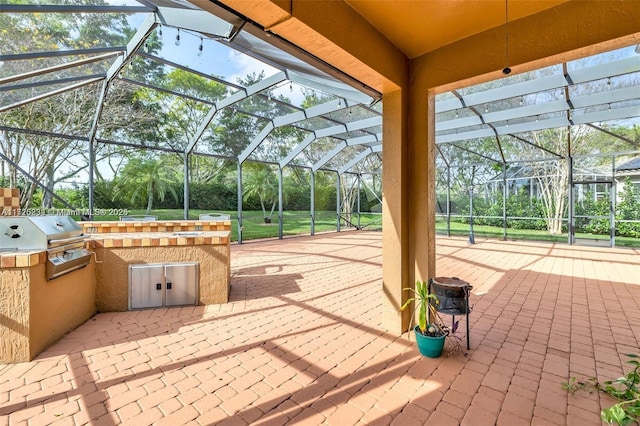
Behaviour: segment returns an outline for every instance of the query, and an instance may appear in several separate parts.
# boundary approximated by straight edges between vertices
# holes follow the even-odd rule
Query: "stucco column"
[[[409,132],[405,143],[409,158],[408,166],[409,170],[409,201],[408,206],[410,231],[408,237],[410,249],[410,260],[409,271],[412,286],[418,280],[425,281],[435,276],[435,130],[435,95],[423,86],[412,84],[410,88],[409,105]]]
[[[394,334],[400,334],[407,329],[410,316],[409,312],[400,313],[399,309],[407,298],[407,294],[401,290],[409,283],[408,267],[410,256],[410,246],[407,236],[409,232],[409,216],[406,208],[410,201],[408,154],[405,143],[407,132],[407,119],[406,96],[399,90],[383,96],[383,133],[384,147],[382,152],[383,162],[383,177],[382,181],[383,203],[382,221],[383,237],[383,327]]]
[[[426,281],[435,275],[435,169],[434,116],[429,117],[430,108],[434,108],[434,97],[423,85],[415,85],[384,95],[383,122],[383,291],[383,327],[392,333],[399,334],[408,330],[411,313],[410,309],[401,314],[398,310],[411,294],[402,288],[414,287],[416,280]]]

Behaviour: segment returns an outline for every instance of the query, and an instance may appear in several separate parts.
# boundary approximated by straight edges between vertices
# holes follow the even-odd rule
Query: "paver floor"
[[[361,231],[251,243],[232,247],[232,283],[230,304],[98,314],[29,363],[0,365],[0,424],[192,425],[317,425],[395,424],[400,425],[600,425],[599,411],[613,402],[602,394],[579,391],[572,395],[560,388],[570,377],[612,379],[622,375],[626,353],[640,351],[640,258],[638,250],[576,247],[543,243],[478,240],[470,247],[465,239],[439,238],[437,245],[437,276],[457,276],[472,283],[471,348],[466,357],[449,341],[441,359],[420,357],[413,338],[388,334],[381,327],[381,233]]]

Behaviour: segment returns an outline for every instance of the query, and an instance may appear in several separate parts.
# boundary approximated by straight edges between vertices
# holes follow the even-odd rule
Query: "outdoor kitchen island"
[[[0,363],[22,362],[29,361],[65,334],[83,323],[95,314],[95,276],[92,262],[83,267],[50,280],[46,278],[48,255],[46,250],[23,250],[12,252],[1,252],[0,261]]]
[[[146,265],[151,267],[163,265],[176,266],[183,264],[197,264],[196,300],[192,304],[219,304],[228,302],[230,274],[230,240],[229,231],[201,231],[197,232],[176,232],[105,234],[92,234],[89,246],[96,254],[96,305],[99,312],[122,311],[137,307],[131,305],[130,266],[142,267]],[[153,287],[152,292],[165,289]]]
[[[92,253],[85,249],[85,238],[79,225],[70,216],[0,216],[0,362],[13,362],[28,361],[69,331],[83,323],[95,313],[95,276],[91,259]]]
[[[130,266],[144,270],[162,265],[165,271],[196,271],[184,275],[194,282],[193,299],[187,302],[182,299],[169,299],[170,275],[162,282],[152,281],[154,294],[159,283],[167,296],[162,298],[163,303],[172,300],[174,305],[227,303],[230,286],[230,221],[216,221],[100,222],[78,222],[78,233],[83,232],[84,246],[90,254],[86,256],[83,249],[66,248],[66,253],[60,254],[54,243],[67,238],[44,238],[45,247],[38,249],[23,248],[16,243],[26,236],[27,220],[19,217],[6,221],[1,233],[9,239],[1,246],[0,259],[0,363],[29,361],[64,335],[90,318],[97,312],[122,311],[130,309]],[[76,259],[80,254],[86,263],[80,265]],[[14,238],[15,232],[22,235],[18,238]]]
[[[81,222],[80,224],[89,236],[88,249],[96,253],[96,305],[99,312],[123,311],[140,307],[132,303],[131,298],[137,295],[150,300],[149,307],[167,305],[169,293],[181,290],[175,284],[172,290],[170,278],[158,278],[156,271],[161,268],[174,270],[196,264],[197,273],[186,278],[196,281],[195,290],[187,292],[195,296],[192,302],[177,303],[208,305],[228,302],[230,286],[230,221],[142,221],[138,222]],[[132,267],[141,272],[142,276],[152,280],[145,284],[149,288],[131,289]],[[163,291],[166,295],[163,299],[160,295]],[[158,297],[163,300],[154,304]]]

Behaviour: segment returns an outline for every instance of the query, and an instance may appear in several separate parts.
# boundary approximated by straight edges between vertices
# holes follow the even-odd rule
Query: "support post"
[[[610,195],[610,246],[611,248],[615,247],[615,239],[616,219],[615,214],[616,210],[617,196],[617,184],[615,178],[615,156],[612,155],[612,174],[611,183],[609,187]]]
[[[567,158],[568,166],[568,182],[569,186],[568,191],[569,204],[568,209],[568,241],[569,245],[573,245],[575,242],[575,236],[574,201],[574,194],[573,161],[573,157],[569,154]]]
[[[283,171],[281,166],[278,166],[278,205],[279,211],[278,216],[279,214],[278,235],[279,239],[283,239]]]
[[[475,241],[473,227],[474,226],[473,221],[473,186],[469,186],[469,195],[470,199],[469,204],[469,218],[470,222],[469,233],[469,244],[475,244]]]
[[[190,172],[189,161],[189,154],[185,152],[183,157],[184,163],[184,177],[183,181],[184,187],[184,199],[183,203],[184,207],[184,219],[187,220],[189,219],[189,176]]]
[[[361,198],[360,193],[361,195],[361,175],[360,172],[357,176],[357,216],[357,229],[361,231]]]
[[[311,168],[310,170],[310,211],[311,209],[310,215],[311,217],[310,232],[312,236],[315,235],[315,173]]]
[[[242,244],[243,240],[242,209],[243,198],[242,183],[242,162],[238,159],[237,166],[237,224],[238,240],[238,244]]]
[[[447,215],[446,224],[447,236],[450,237],[451,235],[450,229],[451,211],[450,191],[451,187],[451,174],[450,167],[447,167],[447,183],[446,202],[447,206],[446,207],[446,211]]]
[[[503,210],[503,240],[507,240],[507,214],[506,210],[507,202],[507,194],[506,190],[507,180],[507,164],[503,163],[503,205],[502,212]]]
[[[341,179],[340,175],[337,171],[336,174],[336,208],[337,216],[336,231],[339,232],[341,231],[341,199],[340,195]]]
[[[95,144],[94,140],[89,140],[89,162],[88,169],[89,179],[88,210],[89,208],[88,215],[89,220],[93,220],[93,214],[95,207],[95,199],[94,195],[95,187],[94,169],[95,165]]]

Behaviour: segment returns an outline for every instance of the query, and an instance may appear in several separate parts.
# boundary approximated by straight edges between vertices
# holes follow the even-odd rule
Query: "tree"
[[[618,220],[640,220],[640,189],[632,183],[629,177],[626,177],[623,184],[623,188],[620,194],[620,201],[617,205]]]
[[[120,46],[125,44],[133,33],[125,14],[42,14],[0,14],[0,43],[3,47],[3,53],[31,51],[68,50],[104,46]],[[85,141],[63,139],[42,135],[17,133],[3,130],[0,134],[0,149],[7,158],[25,168],[36,180],[44,182],[51,191],[59,181],[75,176],[88,166]],[[103,83],[99,82],[34,102],[28,103],[0,114],[1,124],[10,127],[23,128],[83,137],[88,134],[94,120],[98,95]],[[119,117],[129,117],[129,123],[150,116],[132,112],[129,101],[133,98],[133,90],[120,90],[112,86],[108,96],[112,107],[103,117],[102,122],[108,124],[101,130],[103,137],[127,133],[127,126],[108,126],[109,121]],[[47,58],[6,61],[0,64],[0,77],[14,75],[78,59],[72,55],[60,58],[52,57]],[[55,78],[63,78],[104,73],[107,63],[101,61],[31,78],[30,81],[37,82]],[[64,86],[58,85],[46,85],[10,90],[2,93],[2,101],[4,105],[16,103]],[[31,181],[21,192],[21,206],[30,206],[37,186]],[[128,71],[133,74],[150,75],[161,73],[161,66],[151,65]],[[3,176],[7,171],[11,186],[17,185],[17,170],[11,167],[6,171],[4,161],[2,167]],[[152,51],[159,48],[160,42],[153,35],[149,41],[147,49]],[[51,196],[45,196],[43,202],[45,207],[51,207]],[[100,147],[105,156],[114,151]]]
[[[598,154],[602,149],[608,149],[618,141],[586,125],[576,125],[578,126],[565,127],[533,132],[531,134],[532,141],[537,145],[545,148],[563,157],[556,160],[534,162],[530,163],[531,171],[536,180],[542,203],[542,207],[547,223],[547,228],[550,234],[562,234],[562,222],[567,213],[569,181],[569,167],[568,156],[580,153]],[[582,167],[595,170],[602,161],[609,161],[605,158],[593,156],[582,160]],[[574,165],[574,176],[578,173]],[[525,147],[524,150],[537,148]]]
[[[172,168],[167,166],[167,158],[136,157],[129,159],[116,183],[114,198],[121,195],[122,193],[127,194],[133,204],[141,200],[146,200],[146,214],[150,214],[155,196],[161,201],[164,201],[167,192],[171,193],[175,200],[178,201],[178,195],[175,188],[180,182],[178,175]]]
[[[247,169],[246,177],[243,181],[243,200],[255,195],[259,198],[265,223],[270,223],[276,205],[278,201],[278,182],[277,177],[269,165],[257,163],[250,163],[246,165]],[[267,214],[266,207],[269,203],[271,205],[269,214]]]

